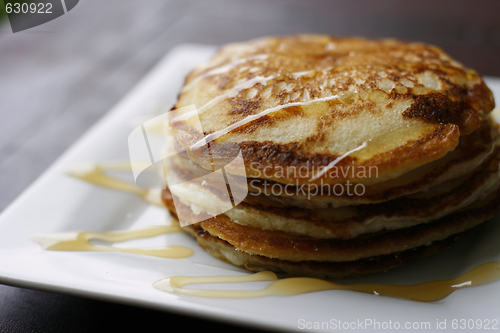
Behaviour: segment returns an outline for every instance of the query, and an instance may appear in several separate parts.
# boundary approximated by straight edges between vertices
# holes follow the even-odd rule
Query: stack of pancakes
[[[267,270],[292,275],[338,278],[358,276],[387,270],[412,260],[446,249],[475,227],[495,214],[500,204],[498,127],[488,114],[494,109],[493,95],[476,72],[461,65],[437,47],[394,40],[368,40],[361,38],[336,38],[314,35],[271,37],[225,46],[210,61],[191,72],[175,106],[170,114],[169,149],[171,157],[164,161],[168,186],[163,192],[163,199],[171,214],[213,256],[253,271]]]

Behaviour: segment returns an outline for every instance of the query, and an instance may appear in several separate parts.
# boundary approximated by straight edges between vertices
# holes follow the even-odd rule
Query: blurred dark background
[[[60,155],[93,124],[124,96],[169,50],[182,43],[199,43],[217,45],[273,34],[318,33],[342,36],[362,36],[374,38],[393,37],[411,41],[420,41],[438,45],[456,59],[485,76],[500,76],[500,1],[430,0],[407,1],[369,0],[360,1],[352,0],[325,1],[315,0],[216,0],[80,0],[79,4],[70,12],[46,24],[14,34],[5,16],[0,22],[0,210],[4,209]],[[103,331],[111,324],[114,330],[124,329],[139,323],[144,331],[172,328],[178,323],[190,328],[248,331],[252,329],[144,309],[75,297],[0,285],[0,332],[74,332]]]

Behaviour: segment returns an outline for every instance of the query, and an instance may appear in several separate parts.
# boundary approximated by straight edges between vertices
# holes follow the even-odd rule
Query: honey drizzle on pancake
[[[185,113],[172,119],[172,122],[176,122],[186,120],[193,116],[196,116],[206,111],[206,109],[216,104],[226,98],[237,94],[244,90],[252,87],[259,83],[263,83],[278,78],[280,75],[273,75],[268,77],[258,76],[240,82],[228,91],[220,95],[215,97],[199,108]],[[209,71],[196,77],[190,82],[186,84],[182,90],[183,91],[187,90],[204,78],[219,74],[227,73],[236,66],[251,60],[260,59],[265,59],[270,56],[264,54],[236,60],[227,65],[223,65],[219,67],[215,67]],[[256,118],[246,118],[236,124],[232,124],[231,129],[225,128],[228,132],[233,129],[242,126],[267,114],[273,112],[289,107],[299,105],[307,105],[316,102],[327,101],[340,98],[338,95],[334,95],[305,102],[298,102],[281,105],[265,110],[254,116],[259,116]],[[316,70],[310,70],[287,74],[295,79],[318,72],[326,72],[334,68],[333,67],[329,67],[320,71]],[[224,134],[220,134],[218,137],[210,137],[209,142]],[[191,146],[191,150],[193,150],[200,147]],[[197,143],[198,144],[204,145],[205,144]]]
[[[365,148],[367,146],[367,142],[364,142],[364,143],[356,148],[353,149],[338,157],[338,158],[331,162],[319,172],[315,175],[313,175],[309,181],[311,181],[320,177],[330,170],[331,169],[339,162],[351,154],[355,152]]]
[[[193,85],[197,83],[201,80],[205,78],[219,74],[227,73],[231,70],[237,67],[238,65],[243,64],[252,60],[261,60],[266,59],[270,56],[266,54],[258,54],[245,58],[237,59],[226,65],[217,66],[202,74],[197,76],[190,82],[185,85],[182,89],[182,91],[189,90]]]
[[[170,246],[150,248],[126,248],[103,245],[95,245],[90,242],[92,240],[98,240],[113,243],[142,238],[152,237],[175,232],[181,231],[180,227],[167,225],[165,226],[158,226],[135,230],[131,230],[108,232],[89,232],[81,231],[51,234],[43,234],[37,235],[32,238],[35,242],[39,243],[44,249],[55,251],[93,251],[122,252],[139,254],[164,258],[184,258],[193,255],[193,250],[184,246]]]
[[[305,102],[293,102],[281,105],[271,108],[267,109],[256,114],[247,116],[243,119],[232,124],[223,129],[207,135],[202,139],[193,144],[189,149],[191,150],[195,150],[220,137],[239,127],[243,126],[251,122],[259,119],[266,115],[289,107],[296,106],[301,106],[308,105],[313,103],[330,101],[331,100],[338,99],[341,97],[338,95],[334,95],[320,98]],[[212,103],[215,99],[202,106],[202,108],[188,112],[181,116],[174,118],[172,122],[183,120],[187,117],[193,116],[201,110],[205,108],[208,103]],[[222,97],[226,97],[225,94],[216,98]]]
[[[295,277],[280,279],[272,272],[267,271],[241,276],[208,276],[200,277],[176,276],[163,279],[156,282],[153,286],[160,290],[172,293],[192,296],[220,298],[251,298],[271,296],[291,296],[305,293],[330,290],[346,290],[423,302],[430,302],[439,300],[459,289],[491,283],[500,279],[500,261],[492,261],[480,265],[460,276],[452,279],[431,281],[412,285],[395,285],[376,283],[360,283],[345,285],[315,278],[303,277]],[[273,281],[265,289],[255,290],[228,290],[206,289],[184,289],[183,286],[192,284],[258,282],[259,281]]]
[[[304,102],[291,102],[264,110],[255,115],[251,115],[229,126],[222,130],[209,134],[191,146],[189,150],[195,150],[239,127],[243,126],[253,121],[257,120],[270,113],[276,112],[289,107],[296,106],[302,106],[320,102],[326,102],[332,100],[340,99],[343,96],[337,95],[333,95]],[[220,95],[215,97],[200,107],[193,110],[177,116],[170,121],[177,122],[186,120],[194,116],[197,116],[226,98],[234,96],[246,89],[251,88],[258,83],[263,83],[279,77],[275,75],[267,77],[257,76],[239,83],[228,91]],[[238,65],[247,61],[255,59],[265,59],[269,55],[258,55],[237,60],[227,65],[216,67],[204,74],[197,76],[183,88],[183,91],[188,89],[203,78],[218,74],[225,73],[232,69]],[[288,74],[296,79],[318,71],[316,69]],[[320,71],[324,72],[332,69],[332,67]]]
[[[397,285],[373,283],[340,284],[315,278],[303,277],[294,277],[278,279],[275,273],[268,271],[264,271],[248,275],[232,276],[175,276],[162,279],[152,284],[155,288],[166,292],[190,296],[220,298],[251,298],[273,296],[290,296],[313,292],[331,290],[346,290],[423,302],[430,302],[439,300],[459,289],[487,284],[500,280],[500,261],[491,261],[480,265],[455,278],[444,280],[438,280],[410,285]],[[73,232],[35,236],[33,240],[37,241],[45,250],[64,251],[115,251],[133,253],[166,258],[178,258],[190,256],[194,251],[184,246],[171,246],[163,248],[119,248],[111,246],[103,246],[91,244],[90,240],[94,239],[109,242],[117,242],[181,231],[181,227],[173,226],[158,226],[144,229],[108,232]],[[108,176],[105,170],[125,170],[130,167],[124,164],[114,165],[93,165],[84,169],[73,170],[68,173],[78,178],[103,187],[130,192],[138,195],[151,204],[149,190],[143,189],[133,184]],[[186,289],[182,286],[193,284],[228,283],[246,283],[261,281],[272,281],[268,286],[260,290]]]

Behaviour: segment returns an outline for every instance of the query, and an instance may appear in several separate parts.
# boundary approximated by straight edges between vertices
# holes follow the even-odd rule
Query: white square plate
[[[500,320],[500,282],[459,290],[439,302],[423,303],[346,291],[326,291],[286,297],[269,297],[250,299],[218,299],[174,295],[157,290],[152,286],[155,281],[168,276],[189,275],[199,276],[248,274],[246,271],[212,258],[185,234],[172,234],[134,241],[121,245],[146,246],[177,244],[192,247],[194,255],[185,259],[164,259],[124,253],[108,252],[66,252],[46,251],[30,239],[35,234],[78,230],[95,231],[107,231],[128,229],[165,222],[168,217],[163,209],[148,205],[134,195],[97,187],[65,175],[65,169],[83,163],[128,161],[127,138],[134,127],[158,114],[156,108],[161,106],[166,112],[173,103],[188,71],[211,56],[215,49],[209,46],[185,45],[177,48],[164,58],[133,91],[69,150],[10,206],[0,215],[0,283],[89,297],[193,315],[264,328],[276,328],[291,331],[304,331],[318,323],[329,329],[366,320],[382,323],[409,323],[415,327],[428,322],[432,330],[446,319],[446,329],[452,331],[453,319]],[[408,264],[392,271],[356,281],[367,281],[406,284],[457,276],[483,262],[500,259],[500,224],[496,223],[496,218],[477,229],[465,240],[446,252]],[[488,78],[487,83],[494,91],[496,99],[500,101],[500,79]],[[243,284],[240,288],[260,288],[267,283],[260,282],[255,284]],[[355,324],[354,330],[375,330],[374,326],[359,327]]]

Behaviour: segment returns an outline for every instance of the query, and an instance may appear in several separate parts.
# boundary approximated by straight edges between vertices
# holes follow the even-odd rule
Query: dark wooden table
[[[0,28],[0,211],[8,205],[81,135],[125,95],[162,56],[175,46],[182,43],[222,44],[271,34],[322,33],[341,36],[356,35],[376,38],[391,37],[437,44],[458,60],[487,76],[500,76],[500,1],[439,0],[397,1],[376,0],[356,1],[276,0],[272,1],[148,0],[80,0],[79,4],[64,16],[36,28],[13,34],[6,21]],[[212,328],[220,330],[257,331],[251,327],[241,327],[145,309],[70,296],[0,285],[0,332],[95,332],[107,330],[111,324],[114,331],[123,330],[137,323],[145,331],[173,329],[179,323],[183,329]]]

